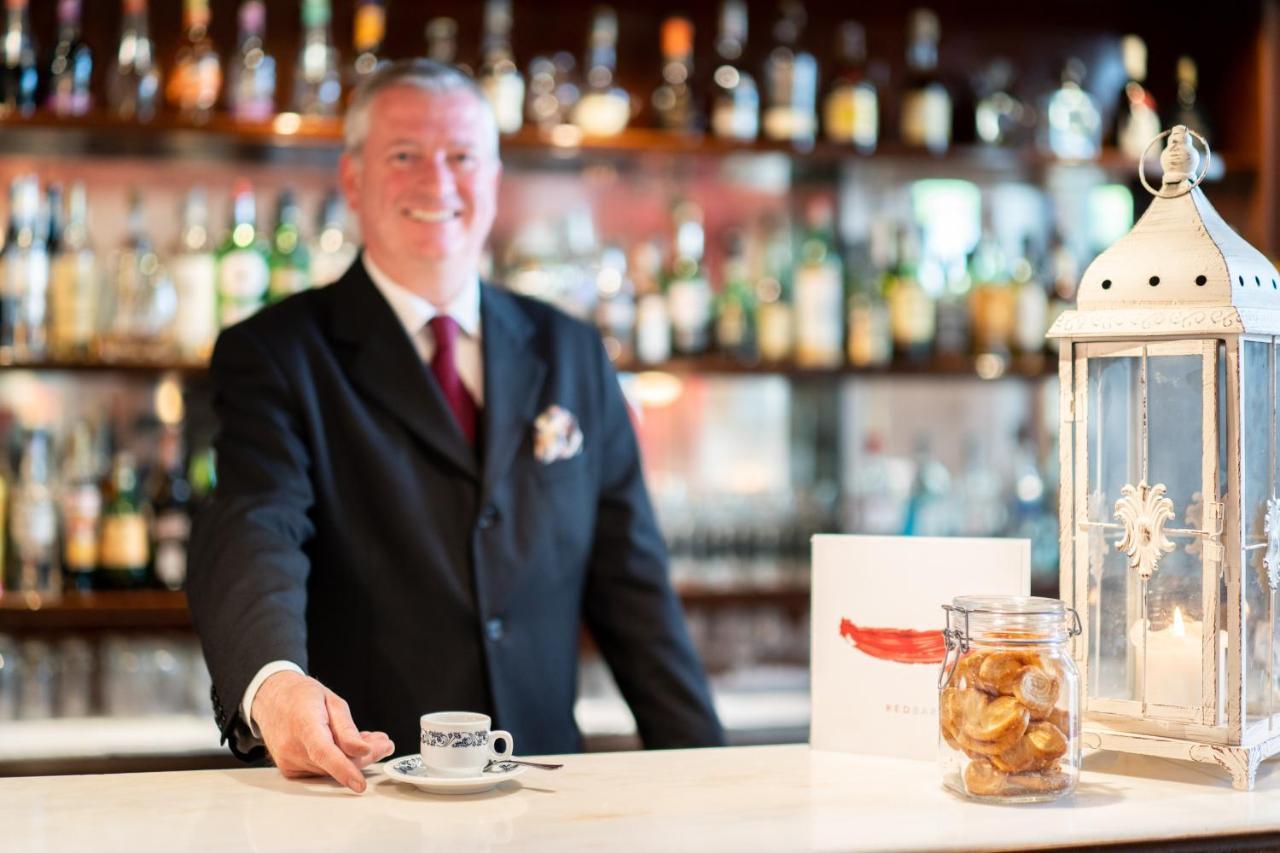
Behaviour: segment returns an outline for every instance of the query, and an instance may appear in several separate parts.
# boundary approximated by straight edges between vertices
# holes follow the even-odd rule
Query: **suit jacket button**
[[[505,625],[501,618],[494,617],[486,621],[485,626],[485,632],[488,639],[493,642],[497,642],[501,640],[505,633]]]
[[[482,530],[486,530],[492,527],[498,521],[498,513],[496,509],[492,504],[488,504],[482,510],[477,521],[477,526]]]

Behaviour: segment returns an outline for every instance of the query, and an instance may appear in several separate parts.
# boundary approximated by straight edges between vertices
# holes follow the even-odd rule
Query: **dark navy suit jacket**
[[[585,624],[610,666],[649,748],[719,745],[723,740],[704,675],[685,628],[680,603],[669,582],[665,551],[644,486],[637,444],[618,382],[595,330],[541,303],[483,284],[481,298],[485,396],[477,450],[466,444],[433,377],[359,260],[338,282],[288,299],[223,332],[214,351],[211,373],[219,425],[217,494],[193,525],[188,601],[213,679],[216,721],[236,754],[244,754],[240,700],[257,669],[276,659],[292,660],[348,701],[358,728],[387,731],[402,754],[417,749],[419,714],[444,709],[486,711],[526,754],[579,751],[582,741],[573,716],[581,624]],[[585,438],[581,454],[544,465],[533,454],[533,421],[553,403],[573,413]]]

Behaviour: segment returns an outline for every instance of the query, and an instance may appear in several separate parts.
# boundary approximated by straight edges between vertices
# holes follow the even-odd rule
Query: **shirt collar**
[[[466,335],[479,339],[481,330],[480,315],[480,289],[478,276],[474,276],[442,311],[425,298],[391,279],[374,263],[367,253],[362,253],[361,259],[370,278],[389,304],[411,339],[418,335],[426,324],[438,314],[443,313],[453,318]]]

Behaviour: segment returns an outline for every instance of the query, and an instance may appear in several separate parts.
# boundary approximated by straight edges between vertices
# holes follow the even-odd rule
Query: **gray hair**
[[[475,80],[454,66],[425,58],[413,58],[389,62],[375,71],[355,89],[346,112],[344,123],[344,151],[348,153],[358,152],[367,138],[369,127],[369,111],[377,95],[387,89],[397,86],[409,86],[433,93],[466,92],[472,94],[482,106],[492,131],[494,154],[498,149],[498,133],[496,119],[485,93]]]

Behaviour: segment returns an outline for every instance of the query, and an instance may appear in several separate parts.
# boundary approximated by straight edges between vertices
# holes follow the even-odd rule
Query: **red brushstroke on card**
[[[904,664],[941,664],[945,655],[945,644],[942,630],[923,631],[907,629],[877,628],[867,628],[859,626],[847,619],[841,619],[840,636],[849,640],[852,645],[860,651],[874,658]]]

